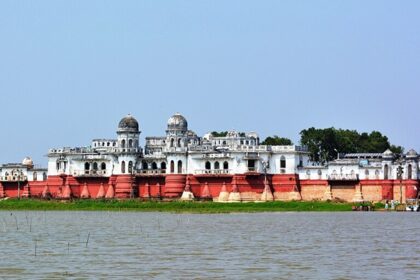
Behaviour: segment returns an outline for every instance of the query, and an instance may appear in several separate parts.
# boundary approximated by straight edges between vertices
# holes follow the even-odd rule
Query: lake
[[[266,213],[244,214],[182,214],[127,212],[86,212],[0,211],[0,278],[66,279],[131,279],[202,279],[206,278],[219,279],[363,279],[416,279],[420,272],[419,258],[420,254],[420,214],[413,213],[346,212],[342,213]]]

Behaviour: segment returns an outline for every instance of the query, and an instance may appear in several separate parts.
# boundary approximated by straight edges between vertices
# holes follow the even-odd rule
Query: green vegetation
[[[272,136],[270,136],[265,139],[261,144],[262,145],[283,146],[281,145],[293,145],[293,143],[290,139],[282,137],[280,137],[276,135]]]
[[[206,213],[220,213],[243,212],[270,212],[293,211],[351,211],[354,204],[348,203],[326,202],[315,201],[311,202],[292,201],[288,202],[234,203],[198,202],[164,202],[150,201],[144,202],[137,200],[94,200],[50,201],[31,199],[9,199],[0,201],[0,210],[57,210],[74,211],[78,210],[97,211],[132,211],[165,212]]]
[[[300,131],[301,138],[300,143],[305,146],[307,146],[311,155],[311,160],[318,162],[324,162],[332,160],[337,157],[337,152],[356,153],[382,153],[388,149],[398,154],[403,152],[403,148],[400,146],[391,145],[387,137],[376,131],[370,133],[360,133],[355,130],[348,130],[331,128],[319,129],[313,127]]]

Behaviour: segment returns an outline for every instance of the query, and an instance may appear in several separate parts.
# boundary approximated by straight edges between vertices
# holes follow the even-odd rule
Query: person
[[[391,202],[391,209],[394,210],[395,208],[395,203],[393,199]]]
[[[389,208],[388,199],[385,204],[385,209],[388,210],[389,210]]]

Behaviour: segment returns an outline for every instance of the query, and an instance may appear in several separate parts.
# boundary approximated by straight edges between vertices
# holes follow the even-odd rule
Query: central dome
[[[139,131],[139,126],[138,122],[132,115],[128,114],[127,116],[120,120],[118,127],[118,132],[133,132],[138,133]]]
[[[168,124],[168,130],[176,130],[187,131],[188,129],[188,123],[186,119],[181,114],[177,113],[170,118],[169,117]]]

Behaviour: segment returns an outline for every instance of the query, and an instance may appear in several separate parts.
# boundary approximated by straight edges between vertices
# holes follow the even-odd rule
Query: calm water
[[[309,279],[419,279],[420,264],[420,215],[416,213],[273,213],[209,215],[109,212],[0,212],[0,279],[20,278],[51,279],[71,278],[76,279],[124,279],[128,278],[145,279],[153,278],[160,279],[206,279],[288,279],[292,278]]]

